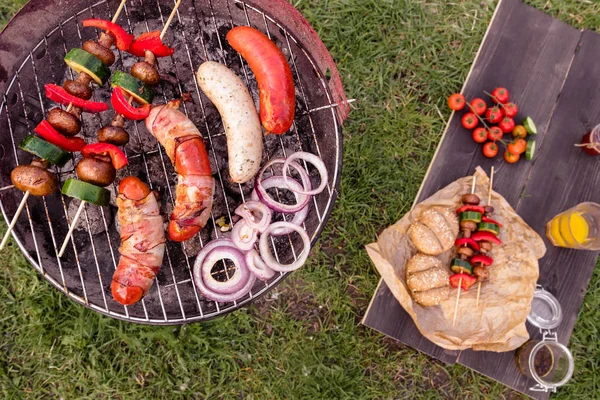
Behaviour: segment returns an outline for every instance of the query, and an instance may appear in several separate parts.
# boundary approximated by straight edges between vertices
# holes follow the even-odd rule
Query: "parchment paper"
[[[454,210],[460,206],[460,195],[471,192],[472,175],[457,180],[416,206],[400,220],[382,233],[377,242],[367,245],[366,249],[376,268],[395,297],[412,318],[420,332],[434,343],[444,348],[454,350],[472,349],[500,352],[514,350],[530,338],[525,325],[539,273],[538,261],[545,253],[546,249],[541,237],[522,220],[503,197],[492,191],[492,206],[496,209],[492,218],[503,224],[499,237],[504,242],[501,246],[494,244],[491,256],[495,261],[489,269],[489,279],[482,284],[478,310],[475,310],[477,283],[468,291],[461,292],[456,324],[452,326],[457,289],[451,289],[449,297],[437,306],[423,307],[412,300],[405,282],[405,267],[407,262],[417,251],[406,232],[411,223],[426,208],[437,205],[450,207]],[[475,174],[477,178],[475,192],[482,200],[482,205],[487,205],[489,178],[479,166]],[[453,248],[437,257],[448,267],[456,252]]]

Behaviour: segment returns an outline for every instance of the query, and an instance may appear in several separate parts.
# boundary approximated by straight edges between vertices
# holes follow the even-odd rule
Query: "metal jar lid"
[[[557,327],[561,323],[563,316],[562,309],[557,299],[550,293],[542,288],[538,287],[535,291],[532,301],[530,314],[528,315],[527,320],[532,325],[541,329],[552,329]]]

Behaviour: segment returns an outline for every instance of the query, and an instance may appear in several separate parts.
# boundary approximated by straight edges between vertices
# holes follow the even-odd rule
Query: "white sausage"
[[[258,114],[253,101],[245,85],[235,73],[225,66],[216,62],[207,61],[200,66],[196,75],[200,87],[217,108],[222,118],[227,139],[229,166],[229,171],[232,181],[238,183],[245,183],[254,177],[260,168],[263,144],[262,139],[262,130]]]

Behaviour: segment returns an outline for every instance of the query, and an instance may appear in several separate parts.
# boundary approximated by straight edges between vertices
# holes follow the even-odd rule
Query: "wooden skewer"
[[[117,20],[121,12],[122,11],[127,0],[122,0],[118,8],[113,16],[113,17],[111,22],[116,23]]]
[[[487,204],[491,206],[491,199],[493,184],[494,170],[494,166],[492,166],[491,169],[490,177],[490,181],[488,189],[488,199]],[[479,280],[478,285],[475,308],[477,311],[479,303],[479,302],[482,283]]]
[[[22,200],[20,203],[18,208],[5,234],[1,243],[0,244],[0,251],[3,249],[7,242],[11,232],[16,224],[17,221],[19,216],[23,209],[26,204],[27,198],[29,197],[30,193],[29,191],[26,191]]]
[[[160,37],[161,41],[163,40],[164,36],[165,35],[174,16],[181,2],[181,0],[177,0],[177,1],[162,31],[161,32]]]
[[[457,293],[454,311],[453,321],[452,325],[455,326],[456,319],[457,315],[459,301],[460,297],[460,293],[462,284],[462,276],[459,280],[459,283],[457,289]],[[474,194],[475,190],[476,180],[476,176],[474,173],[473,177],[471,189],[471,194]]]
[[[83,210],[86,203],[86,201],[81,201],[81,202],[73,219],[66,237],[65,238],[61,248],[58,254],[59,259],[63,254],[67,246],[68,242],[71,237],[74,230],[77,224],[80,215]]]

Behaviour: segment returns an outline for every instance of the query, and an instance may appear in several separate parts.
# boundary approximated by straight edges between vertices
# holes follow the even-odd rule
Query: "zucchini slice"
[[[61,191],[64,195],[94,204],[100,206],[105,206],[109,204],[110,197],[110,193],[107,189],[93,185],[89,183],[72,178],[69,178],[64,184]]]
[[[456,258],[452,260],[452,264],[451,269],[453,272],[458,274],[463,273],[470,275],[472,275],[472,265],[467,261]]]
[[[478,224],[478,231],[481,231],[493,233],[493,234],[498,235],[500,230],[498,225],[492,223],[486,222],[482,222]]]
[[[526,160],[532,160],[535,152],[536,146],[535,140],[529,140],[526,147],[526,151],[525,156],[526,154]]]
[[[70,154],[64,151],[57,146],[43,139],[33,135],[28,135],[19,143],[18,147],[44,160],[61,167],[70,159]]]
[[[478,212],[472,211],[466,211],[460,213],[459,218],[460,221],[471,221],[477,223],[481,222],[481,220],[482,214]]]
[[[111,84],[112,87],[120,87],[128,94],[132,96],[136,102],[143,104],[148,104],[152,102],[153,96],[153,91],[149,86],[127,73],[120,71],[115,71]]]
[[[110,69],[103,64],[100,60],[91,54],[79,48],[74,48],[65,56],[64,60],[67,65],[77,73],[86,72],[98,85],[102,86],[107,81],[110,76]]]
[[[532,118],[528,116],[524,119],[524,120],[522,124],[526,129],[528,133],[532,135],[536,135],[538,132],[537,133],[537,128]]]

